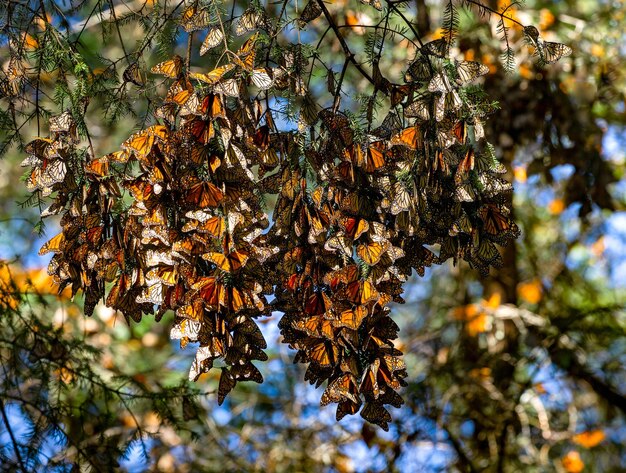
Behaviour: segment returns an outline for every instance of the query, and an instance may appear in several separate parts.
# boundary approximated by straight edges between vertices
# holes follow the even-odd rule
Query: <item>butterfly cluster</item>
[[[266,343],[256,320],[277,310],[284,314],[278,324],[285,342],[296,350],[295,361],[309,365],[304,379],[317,386],[327,383],[320,403],[337,403],[337,419],[360,412],[362,417],[386,429],[391,417],[385,406],[401,406],[399,391],[408,373],[395,344],[399,328],[391,317],[390,302],[402,302],[403,285],[415,270],[420,276],[428,266],[462,258],[483,273],[501,261],[495,244],[505,244],[520,233],[506,207],[511,186],[501,176],[503,170],[483,136],[482,123],[489,111],[467,105],[465,86],[487,72],[479,63],[449,61],[447,46],[442,40],[426,44],[408,66],[404,84],[381,84],[392,95],[392,109],[379,127],[362,133],[348,116],[333,109],[311,112],[302,120],[308,133],[279,131],[266,101],[268,91],[290,90],[295,96],[309,97],[299,71],[306,64],[297,48],[288,50],[273,68],[260,64],[265,51],[264,30],[273,28],[262,11],[250,6],[232,26],[239,37],[252,33],[237,50],[222,55],[222,62],[207,72],[191,72],[180,55],[158,64],[150,71],[168,82],[168,91],[154,114],[155,123],[129,137],[118,151],[96,158],[79,149],[75,123],[69,111],[51,119],[49,138],[38,138],[27,146],[28,189],[54,199],[42,216],[61,215],[61,233],[45,244],[40,253],[54,252],[48,271],[60,286],[85,293],[85,313],[90,316],[99,300],[137,322],[145,314],[176,313],[171,338],[198,345],[189,376],[193,380],[215,367],[221,369],[218,394],[220,404],[239,381],[264,381],[254,362],[267,360]],[[203,56],[226,40],[223,25],[212,24],[211,15],[196,9],[182,13],[181,24],[186,31],[207,30],[200,51]]]

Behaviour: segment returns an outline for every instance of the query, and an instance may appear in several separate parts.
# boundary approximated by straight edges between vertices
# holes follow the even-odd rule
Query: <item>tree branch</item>
[[[15,452],[16,457],[22,471],[27,472],[27,470],[24,464],[19,451],[18,444],[8,420],[6,413],[3,399],[0,398],[0,409],[3,419],[6,428],[10,437],[13,448]]]
[[[348,61],[352,63],[362,76],[366,78],[372,85],[377,86],[371,75],[356,61],[354,53],[350,49],[345,39],[342,35],[340,31],[323,1],[324,0],[317,0],[329,25],[334,32],[341,45],[341,46]]]

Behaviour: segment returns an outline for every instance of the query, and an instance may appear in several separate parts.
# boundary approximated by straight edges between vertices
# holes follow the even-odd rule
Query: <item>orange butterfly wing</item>
[[[162,62],[158,64],[151,68],[151,72],[157,74],[163,75],[170,78],[175,78],[179,76],[182,72],[183,60],[181,56],[175,55],[172,59]]]

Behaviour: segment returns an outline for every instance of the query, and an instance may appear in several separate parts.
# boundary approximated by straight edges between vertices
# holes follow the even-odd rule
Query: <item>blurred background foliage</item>
[[[507,74],[500,61],[504,47],[495,22],[479,14],[471,2],[459,2],[460,26],[455,52],[457,57],[484,62],[492,71],[482,86],[500,108],[486,124],[486,133],[514,184],[513,207],[523,237],[503,251],[504,266],[484,279],[464,264],[431,268],[408,284],[405,305],[394,307],[395,319],[402,328],[398,345],[406,354],[409,386],[402,390],[407,405],[394,411],[388,434],[353,418],[335,424],[332,409],[318,407],[319,394],[302,382],[302,368],[291,363],[292,352],[279,342],[276,316],[263,322],[271,360],[260,367],[266,382],[258,387],[240,383],[221,408],[216,403],[217,374],[203,375],[195,385],[185,381],[194,350],[181,351],[167,337],[173,317],[127,326],[122,317],[99,305],[92,319],[82,317],[81,303],[56,294],[47,277],[44,258],[35,255],[43,239],[35,232],[39,210],[23,203],[29,198],[21,180],[22,145],[36,136],[48,115],[60,111],[54,97],[60,73],[73,95],[72,106],[85,105],[85,123],[97,156],[113,151],[143,120],[154,96],[165,91],[158,84],[140,89],[121,81],[128,44],[149,67],[187,45],[167,21],[167,7],[154,0],[61,2],[25,2],[48,12],[51,23],[69,39],[67,54],[46,59],[53,64],[37,76],[41,107],[34,115],[0,98],[1,153],[0,170],[0,363],[0,463],[5,471],[71,471],[74,464],[92,471],[354,471],[617,472],[626,470],[626,337],[626,208],[626,146],[624,5],[621,1],[529,0],[508,10],[510,15],[525,24],[536,24],[546,40],[564,42],[574,49],[572,56],[543,69],[536,66],[515,22],[507,24],[516,62],[513,72]],[[328,8],[360,62],[367,63],[378,11],[357,1],[329,1]],[[424,41],[436,39],[446,1],[416,0],[400,6]],[[416,47],[399,33],[386,44],[380,67],[391,80],[399,83]],[[343,64],[339,43],[330,34],[314,56],[337,73]],[[34,56],[49,28],[34,21],[20,33]],[[303,42],[318,37],[329,27],[321,17],[301,32]],[[332,104],[332,96],[324,97],[326,75],[320,73],[312,77],[311,88],[319,93],[321,106]],[[367,113],[363,98],[356,94],[341,103],[358,115]],[[15,33],[8,21],[13,2],[0,6],[0,28]],[[349,69],[347,82],[367,97],[368,85]],[[14,113],[22,113],[20,130],[6,126]],[[483,2],[496,11],[510,3],[492,0]],[[7,58],[8,34],[2,33],[0,47]],[[386,114],[385,103],[378,104],[380,119]]]

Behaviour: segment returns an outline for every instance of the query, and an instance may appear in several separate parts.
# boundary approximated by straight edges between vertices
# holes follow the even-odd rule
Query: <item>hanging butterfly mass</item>
[[[300,74],[309,64],[297,46],[286,48],[282,58],[267,62],[267,33],[275,28],[262,7],[250,6],[230,23],[216,22],[207,9],[192,7],[180,14],[180,27],[190,34],[199,30],[199,55],[221,61],[207,69],[191,72],[182,56],[175,55],[149,69],[170,86],[154,114],[159,122],[134,133],[121,144],[121,149],[100,157],[81,158],[76,121],[70,110],[50,119],[50,134],[26,145],[29,190],[54,199],[44,215],[61,215],[61,232],[42,246],[40,254],[53,253],[48,271],[59,286],[85,292],[85,313],[90,316],[99,300],[137,321],[146,314],[172,311],[177,315],[170,335],[184,346],[191,342],[199,344],[188,376],[194,381],[217,365],[221,366],[218,390],[218,403],[242,381],[264,381],[254,362],[266,360],[266,343],[255,319],[277,310],[284,314],[278,325],[285,342],[296,350],[295,361],[307,364],[305,379],[319,386],[327,382],[320,404],[337,403],[337,419],[360,412],[364,419],[387,429],[391,417],[385,406],[401,406],[400,390],[408,373],[394,344],[399,329],[391,317],[390,302],[402,300],[403,285],[414,268],[421,276],[432,263],[463,259],[483,274],[503,260],[497,248],[520,235],[506,204],[511,187],[501,176],[502,166],[491,156],[481,128],[488,112],[470,100],[463,89],[490,71],[478,62],[449,60],[450,44],[443,38],[425,44],[407,66],[403,84],[392,84],[377,70],[394,105],[381,124],[365,134],[349,115],[330,109],[319,110]],[[274,111],[257,98],[286,91],[304,104],[300,124],[311,133],[279,132]],[[539,34],[527,28],[526,33],[543,62],[551,63],[572,53],[566,45],[541,41]],[[312,0],[302,10],[297,26],[308,29],[324,11],[320,2]],[[123,71],[123,81],[145,89],[146,79],[138,59]],[[235,40],[224,24],[231,25],[242,43],[238,50],[219,55]],[[382,10],[382,1],[361,0],[367,9]],[[269,193],[276,202],[272,210],[265,205]],[[440,245],[438,255],[427,248]]]

